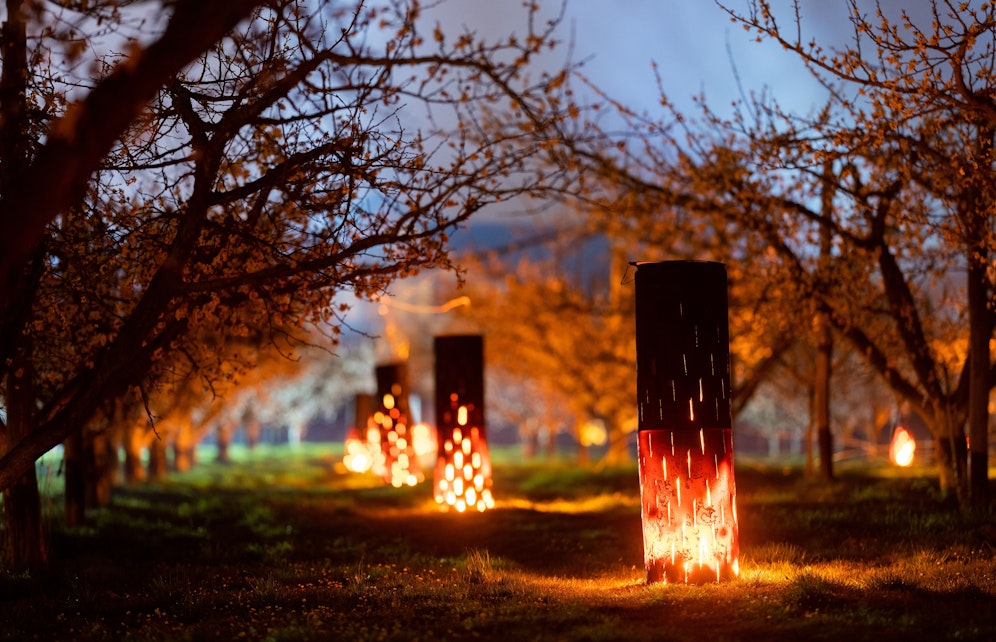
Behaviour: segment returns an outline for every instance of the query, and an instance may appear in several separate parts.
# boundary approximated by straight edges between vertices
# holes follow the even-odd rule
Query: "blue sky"
[[[784,105],[803,111],[823,101],[818,87],[794,57],[772,43],[759,43],[739,25],[731,23],[727,15],[710,0],[568,0],[565,19],[559,32],[560,40],[573,40],[573,59],[586,60],[584,72],[611,96],[634,108],[644,107],[654,112],[658,97],[651,62],[657,62],[669,98],[691,116],[691,96],[704,92],[710,105],[721,112],[740,95],[735,76],[739,74],[744,92],[767,90]],[[463,25],[483,35],[503,36],[511,32],[524,33],[524,8],[517,0],[449,0],[436,11],[445,29]],[[826,42],[846,37],[846,5],[841,1],[802,0],[805,33],[815,36]],[[560,0],[539,0],[544,14],[551,17],[560,9]],[[562,63],[567,52],[563,46],[546,59],[552,70]],[[743,0],[729,0],[730,6],[743,6]],[[787,25],[792,14],[785,15],[783,22]]]

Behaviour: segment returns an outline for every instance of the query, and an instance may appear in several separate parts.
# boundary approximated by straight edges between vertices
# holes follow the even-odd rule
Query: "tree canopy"
[[[57,5],[27,0],[9,3],[4,24],[0,192],[2,338],[0,375],[6,412],[0,431],[0,488],[6,489],[28,471],[38,457],[86,424],[102,405],[131,389],[153,390],[162,382],[195,377],[208,389],[253,364],[260,346],[287,352],[310,335],[299,329],[314,326],[334,346],[349,296],[377,296],[391,281],[430,267],[452,267],[447,248],[448,234],[482,207],[530,191],[542,176],[527,171],[522,162],[540,148],[532,134],[541,121],[556,116],[557,77],[528,71],[532,58],[553,46],[556,21],[540,22],[534,6],[523,10],[522,32],[487,42],[472,31],[448,34],[425,25],[418,2],[309,3],[291,1],[145,4],[116,2]],[[518,127],[501,132],[488,126],[499,120]]]
[[[584,179],[574,184],[573,195],[613,229],[665,247],[682,248],[693,238],[720,253],[735,275],[766,272],[751,290],[759,303],[773,297],[784,328],[804,328],[821,314],[930,425],[944,460],[942,479],[966,501],[986,503],[988,399],[996,375],[991,346],[996,319],[994,305],[994,167],[992,152],[996,81],[992,37],[996,8],[987,2],[978,7],[938,0],[931,2],[928,17],[865,9],[862,2],[848,2],[853,32],[851,42],[828,46],[806,37],[806,9],[797,2],[783,14],[766,1],[754,0],[744,9],[726,9],[733,22],[799,57],[826,88],[826,103],[810,114],[794,113],[763,93],[743,99],[731,117],[719,116],[702,97],[698,116],[679,113],[662,94],[663,118],[617,105],[626,125],[624,138],[599,125],[600,110],[582,126],[563,132],[569,150],[551,158],[556,167],[573,167]],[[967,424],[972,456],[965,458]]]

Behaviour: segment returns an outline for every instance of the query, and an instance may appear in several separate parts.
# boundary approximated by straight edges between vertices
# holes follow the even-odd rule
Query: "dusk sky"
[[[712,1],[680,2],[676,0],[618,0],[610,5],[590,0],[569,0],[559,38],[574,41],[573,60],[585,60],[584,72],[610,95],[633,107],[645,107],[654,112],[658,96],[651,64],[657,62],[669,98],[688,113],[692,112],[691,96],[704,92],[710,105],[721,111],[740,96],[736,78],[738,73],[744,93],[767,88],[781,103],[803,111],[822,101],[819,89],[795,58],[770,42],[759,43],[739,25],[731,23],[728,16]],[[523,33],[524,11],[518,2],[493,3],[486,0],[462,0],[443,4],[438,12],[443,25],[463,25],[482,34]],[[848,35],[845,3],[823,3],[807,0],[803,2],[804,34],[828,43]],[[551,69],[562,63],[568,49],[561,47],[549,57]],[[553,16],[560,7],[560,1],[543,0],[544,15]],[[787,13],[781,22],[787,25],[793,16]],[[731,0],[731,6],[743,6],[742,0]]]

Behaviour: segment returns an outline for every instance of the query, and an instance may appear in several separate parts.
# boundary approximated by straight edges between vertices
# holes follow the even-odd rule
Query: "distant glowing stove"
[[[407,369],[403,363],[379,365],[376,372],[379,405],[373,413],[369,428],[369,441],[378,438],[378,446],[374,455],[373,472],[395,487],[414,486],[424,479],[416,449],[414,427],[408,401]]]

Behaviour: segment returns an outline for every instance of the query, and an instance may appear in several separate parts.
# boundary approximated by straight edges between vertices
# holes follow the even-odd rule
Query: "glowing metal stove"
[[[636,264],[636,307],[639,469],[646,576],[648,583],[669,582],[695,583],[721,580],[739,575],[738,532],[733,464],[726,268],[720,263],[688,261]]]

